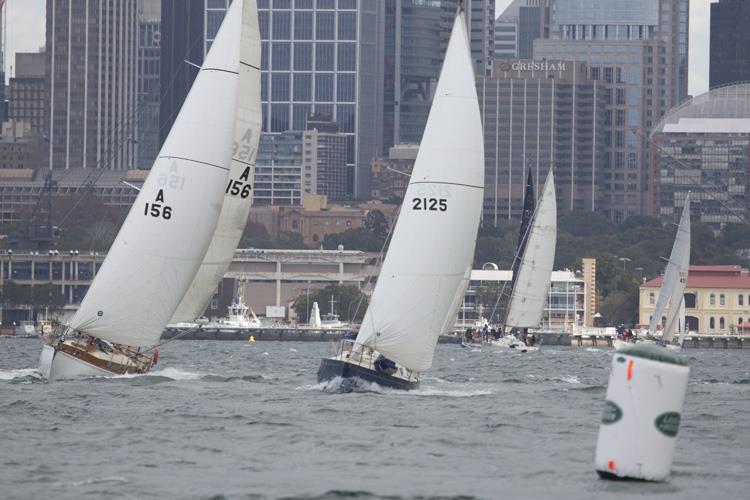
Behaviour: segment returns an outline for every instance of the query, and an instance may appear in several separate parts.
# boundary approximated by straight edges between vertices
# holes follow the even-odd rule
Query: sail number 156
[[[412,202],[413,204],[413,210],[421,210],[438,211],[445,212],[447,209],[447,199],[441,198],[413,198]]]

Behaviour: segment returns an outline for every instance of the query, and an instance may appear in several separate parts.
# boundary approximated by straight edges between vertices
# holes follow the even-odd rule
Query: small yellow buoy
[[[255,341],[255,339],[253,335],[252,334],[249,338],[249,342],[252,343],[256,342]]]

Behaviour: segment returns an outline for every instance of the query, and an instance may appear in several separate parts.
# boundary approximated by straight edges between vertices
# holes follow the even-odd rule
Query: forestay
[[[255,163],[261,127],[260,40],[256,0],[245,0],[243,7],[238,102],[234,132],[233,154],[230,165],[230,173],[224,192],[224,200],[214,235],[198,272],[170,322],[176,323],[194,320],[202,314],[211,298],[215,289],[229,266],[244,230],[251,205]]]
[[[664,277],[655,308],[649,327],[649,332],[654,333],[668,305],[669,309],[663,333],[663,342],[669,342],[673,337],[679,321],[680,311],[680,305],[683,300],[689,270],[690,250],[690,203],[689,194],[686,198],[675,240],[665,272]]]
[[[222,204],[231,157],[238,83],[239,45],[241,26],[241,2],[236,1],[230,8],[213,44],[176,120],[147,178],[91,287],[70,324],[72,328],[103,339],[133,346],[148,346],[156,343],[200,266],[214,232]]]
[[[556,245],[557,225],[557,208],[553,173],[551,169],[544,184],[543,192],[532,221],[531,228],[518,272],[518,278],[514,280],[514,285],[506,317],[505,326],[520,328],[532,328],[537,327],[541,324],[544,306],[546,302],[554,263]]]
[[[418,154],[387,256],[384,261],[372,299],[357,337],[357,342],[372,347],[406,367],[416,371],[430,369],[438,336],[452,328],[465,286],[467,271],[472,262],[482,206],[484,181],[483,140],[480,115],[464,14],[460,11],[455,22]]]

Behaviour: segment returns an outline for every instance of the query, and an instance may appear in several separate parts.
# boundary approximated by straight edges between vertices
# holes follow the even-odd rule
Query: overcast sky
[[[14,52],[35,51],[44,45],[44,37],[45,27],[44,10],[45,0],[6,0],[7,30],[6,41],[7,45],[5,66],[7,78],[10,76],[10,67],[14,62]],[[712,0],[691,0],[690,15],[690,27],[689,56],[690,60],[689,81],[689,90],[691,94],[695,95],[705,92],[708,88],[709,31],[710,23],[709,5]],[[497,16],[513,0],[496,0]]]

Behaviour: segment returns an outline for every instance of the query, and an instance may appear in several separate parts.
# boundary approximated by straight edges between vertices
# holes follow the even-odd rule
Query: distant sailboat
[[[501,332],[508,328],[521,328],[525,331],[529,328],[538,328],[541,324],[550,285],[555,256],[557,229],[557,208],[553,173],[551,169],[544,184],[542,195],[531,219],[525,241],[523,231],[519,239],[523,244],[519,248],[518,268],[514,273],[512,280],[512,290]],[[511,335],[491,342],[494,346],[513,348],[525,351],[538,349],[538,346],[529,346]]]
[[[686,287],[689,268],[691,231],[690,223],[690,201],[688,193],[686,198],[674,243],[666,268],[656,305],[649,326],[648,332],[652,337],[657,334],[659,325],[668,306],[669,308],[662,333],[661,343],[670,348],[676,349],[682,345],[686,328],[685,323],[684,292]],[[618,339],[613,344],[618,350],[632,344]],[[680,346],[671,343],[678,330],[680,334]]]
[[[431,368],[438,336],[451,330],[468,281],[482,209],[484,182],[484,161],[482,129],[464,10],[459,7],[427,123],[401,211],[369,306],[355,341],[342,341],[335,353],[322,360],[318,374],[318,381],[354,377],[400,389],[417,388],[419,373]]]
[[[236,0],[231,6],[174,124],[137,198],[80,307],[70,322],[46,338],[40,362],[40,369],[49,379],[147,372],[155,360],[146,351],[157,344],[165,326],[174,313],[200,269],[213,238],[225,198],[226,182],[232,183],[230,165],[235,137],[235,116],[238,105],[238,86],[241,48],[242,24],[255,15],[255,0]]]

